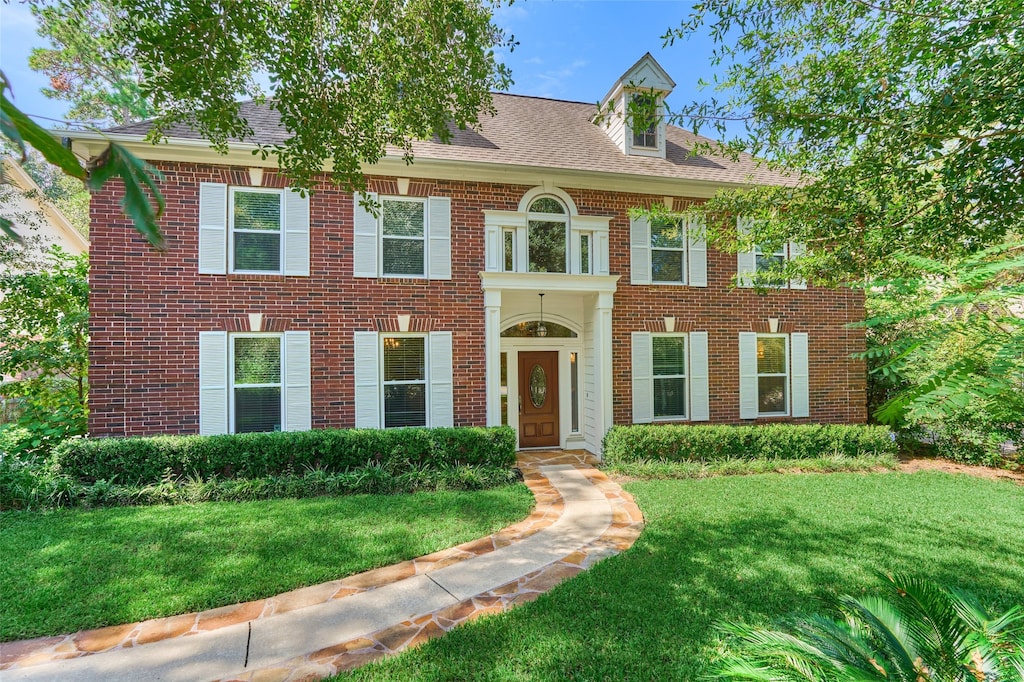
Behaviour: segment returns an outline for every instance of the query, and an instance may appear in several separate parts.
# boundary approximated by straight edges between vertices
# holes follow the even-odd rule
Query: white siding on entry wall
[[[597,351],[594,341],[595,326],[594,321],[594,312],[592,306],[586,306],[584,313],[584,325],[583,330],[584,344],[582,356],[582,365],[580,393],[581,403],[582,431],[587,443],[597,451],[600,447],[603,434],[598,433],[597,422],[597,399],[596,364]]]
[[[201,183],[199,193],[198,273],[203,274],[227,274],[227,185],[220,183]]]
[[[633,423],[649,423],[653,421],[653,386],[652,347],[651,334],[647,332],[632,332],[631,338],[632,390],[632,409]]]
[[[199,332],[199,435],[212,435],[228,433],[228,339],[227,332]]]
[[[453,359],[452,332],[430,332],[429,337],[429,361],[430,365],[429,374],[430,389],[429,400],[429,427],[450,427],[454,425],[453,402]]]
[[[379,363],[378,332],[354,332],[354,361],[355,423],[356,428],[378,428],[382,427],[381,414],[381,391],[380,387],[381,377]]]

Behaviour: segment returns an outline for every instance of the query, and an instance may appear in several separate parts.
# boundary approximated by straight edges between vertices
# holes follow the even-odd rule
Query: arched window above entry
[[[520,197],[517,211],[484,210],[486,237],[486,270],[490,272],[595,275],[608,275],[608,235],[610,216],[580,215],[573,199],[565,190],[548,185],[533,187]]]
[[[568,273],[568,262],[569,218],[563,204],[553,196],[542,196],[532,201],[528,215],[527,245],[528,257],[528,271],[546,273]]]
[[[519,338],[538,337],[537,328],[541,323],[535,320],[533,321],[525,321],[511,326],[502,331],[501,336],[507,338]],[[543,323],[546,330],[545,338],[577,338],[577,333],[565,326],[551,321],[546,321]]]

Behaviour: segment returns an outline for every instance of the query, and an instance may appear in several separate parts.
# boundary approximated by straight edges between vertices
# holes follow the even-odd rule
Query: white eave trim
[[[483,291],[500,290],[542,290],[548,292],[587,293],[615,293],[620,275],[579,275],[556,273],[521,273],[499,272],[479,272]]]
[[[536,186],[540,181],[549,182],[556,187],[709,198],[723,188],[749,188],[762,184],[752,180],[745,182],[731,182],[635,174],[474,161],[439,159],[417,156],[412,164],[408,164],[398,155],[384,157],[376,165],[363,165],[363,172],[369,175],[391,176],[428,179],[464,180]],[[218,153],[203,139],[168,138],[164,143],[152,144],[142,135],[108,134],[86,132],[52,131],[73,139],[72,149],[80,158],[88,159],[99,154],[111,142],[118,142],[146,161],[174,161],[250,167],[277,168],[277,160],[272,156],[266,159],[252,152],[258,148],[256,144],[229,142],[227,154]],[[325,164],[325,171],[330,171],[330,162]]]

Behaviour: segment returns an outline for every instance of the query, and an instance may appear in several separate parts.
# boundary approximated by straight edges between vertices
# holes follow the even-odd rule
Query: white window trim
[[[785,345],[784,351],[785,373],[767,373],[757,372],[757,396],[758,408],[757,417],[788,417],[791,412],[792,393],[791,380],[792,372],[790,354],[790,334],[784,333],[757,333],[757,339],[768,338],[783,338]],[[784,377],[785,409],[780,412],[760,412],[760,381],[761,377]]]
[[[228,186],[228,201],[228,233],[227,256],[229,264],[228,273],[233,274],[280,275],[284,273],[285,263],[285,243],[286,239],[284,190],[276,188],[269,188],[242,186]],[[279,199],[279,218],[278,231],[279,239],[278,270],[241,270],[235,268],[235,231],[234,195],[238,192],[276,194]],[[256,233],[269,234],[269,231],[259,230],[242,230],[246,233]]]
[[[378,245],[377,252],[379,277],[385,278],[429,279],[430,250],[429,240],[430,228],[430,220],[428,199],[420,197],[409,197],[379,196],[380,207],[377,230]],[[386,202],[399,202],[418,203],[423,206],[423,235],[419,237],[384,235],[384,207]],[[423,251],[423,274],[413,274],[391,273],[386,272],[384,266],[384,240],[393,240],[422,241],[424,246]]]
[[[228,374],[227,378],[228,400],[228,433],[235,433],[236,415],[235,384],[235,340],[241,338],[278,338],[279,352],[280,373],[279,382],[272,384],[243,384],[242,387],[249,388],[278,387],[280,391],[280,421],[279,430],[284,431],[286,422],[285,399],[285,388],[286,360],[283,333],[262,333],[249,332],[245,333],[232,333],[228,335]]]
[[[687,333],[678,332],[672,333],[651,333],[651,404],[653,423],[666,422],[689,421],[691,409],[689,392],[690,372],[690,341]],[[655,338],[682,338],[684,342],[684,375],[655,375],[653,346]],[[659,379],[671,379],[674,378],[681,378],[685,379],[684,402],[684,408],[685,414],[660,416],[655,415],[656,410],[655,405],[656,384]]]
[[[430,374],[430,342],[429,335],[424,333],[389,333],[379,333],[379,375],[378,379],[380,388],[380,428],[402,428],[400,427],[388,427],[386,423],[387,419],[385,390],[386,386],[403,385],[422,385],[424,394],[424,423],[421,427],[431,427]],[[423,379],[414,381],[385,381],[385,352],[386,340],[392,338],[422,338],[424,354],[423,361]]]

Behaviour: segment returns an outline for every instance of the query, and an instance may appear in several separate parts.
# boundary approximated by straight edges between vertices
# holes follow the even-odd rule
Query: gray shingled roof
[[[415,158],[489,163],[581,171],[590,171],[724,183],[744,183],[796,185],[795,179],[757,165],[751,157],[745,155],[737,162],[723,158],[691,155],[690,151],[697,140],[709,141],[675,126],[668,126],[666,159],[624,155],[601,128],[591,122],[596,110],[596,105],[534,97],[494,93],[496,116],[483,116],[479,130],[455,130],[452,142],[448,145],[433,141],[416,142],[413,147]],[[287,133],[280,125],[277,113],[270,106],[242,103],[241,112],[255,132],[250,141],[271,144],[285,141]],[[151,124],[144,122],[108,129],[109,134],[146,134]],[[199,139],[198,133],[184,125],[175,125],[166,132],[170,138]]]

